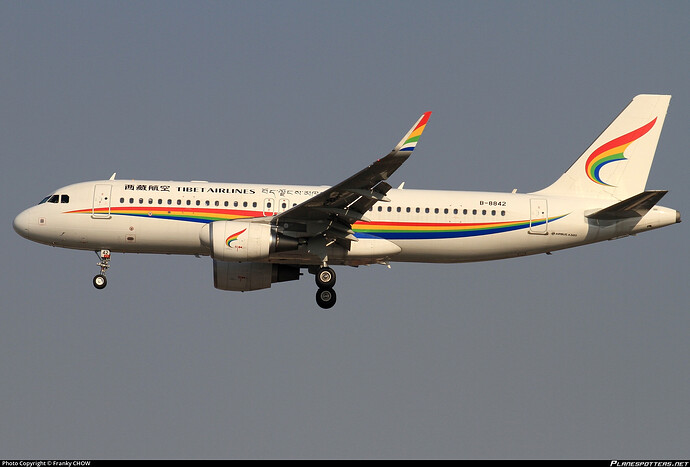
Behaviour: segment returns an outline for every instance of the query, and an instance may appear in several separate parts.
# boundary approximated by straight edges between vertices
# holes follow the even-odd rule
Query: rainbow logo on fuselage
[[[585,171],[589,179],[598,184],[605,186],[614,186],[601,180],[600,175],[601,169],[607,164],[618,161],[625,160],[624,153],[628,146],[648,132],[654,125],[657,119],[655,119],[636,130],[614,139],[596,149],[588,158],[585,164]]]
[[[226,241],[226,245],[230,247],[232,242],[238,239],[239,236],[247,230],[245,229],[244,229],[240,231],[227,237]]]

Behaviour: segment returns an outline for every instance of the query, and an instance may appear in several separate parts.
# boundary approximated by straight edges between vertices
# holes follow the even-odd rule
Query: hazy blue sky
[[[55,189],[74,182],[107,178],[116,170],[119,178],[335,184],[387,152],[424,110],[435,111],[415,154],[390,180],[408,187],[525,192],[540,189],[556,179],[637,93],[669,93],[673,96],[647,188],[671,190],[661,203],[688,214],[688,123],[690,116],[690,5],[686,2],[415,2],[409,1],[340,2],[0,2],[0,213],[5,227],[0,230],[0,458],[248,458],[255,457],[688,458],[690,434],[689,250],[686,223],[625,239],[557,253],[507,261],[458,265],[399,264],[338,269],[337,307],[323,312],[314,303],[315,287],[312,276],[249,294],[214,290],[210,258],[115,254],[106,290],[96,292],[90,280],[98,271],[94,253],[49,248],[26,241],[11,230],[12,217]]]

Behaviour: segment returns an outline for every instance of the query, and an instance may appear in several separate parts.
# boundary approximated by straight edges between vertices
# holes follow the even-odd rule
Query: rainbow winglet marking
[[[226,240],[226,244],[227,246],[231,246],[230,244],[234,241],[238,239],[239,236],[247,230],[246,228],[229,236]]]
[[[607,186],[613,186],[601,180],[600,175],[601,169],[607,164],[618,161],[625,160],[624,153],[628,146],[648,132],[654,125],[657,119],[656,118],[647,124],[631,132],[607,142],[595,150],[588,158],[585,164],[585,172],[590,180],[600,185]]]
[[[427,123],[432,112],[429,111],[424,113],[412,128],[398,144],[398,152],[412,152],[415,148],[418,142],[420,137],[424,130]]]

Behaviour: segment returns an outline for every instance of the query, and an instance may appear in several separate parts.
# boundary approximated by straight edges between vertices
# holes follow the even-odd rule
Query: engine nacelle
[[[299,247],[298,240],[278,233],[276,227],[268,224],[237,221],[216,221],[204,226],[200,233],[200,240],[202,244],[210,248],[210,254],[213,259],[222,261],[239,262],[265,260],[273,253],[295,250]]]
[[[272,283],[296,280],[300,277],[299,267],[294,266],[265,263],[238,263],[213,260],[214,280],[214,285],[217,289],[233,291],[247,291],[263,289],[271,287]]]

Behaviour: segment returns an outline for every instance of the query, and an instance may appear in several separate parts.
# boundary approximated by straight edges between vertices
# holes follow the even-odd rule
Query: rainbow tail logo
[[[611,123],[563,175],[550,186],[535,193],[546,195],[624,200],[644,192],[671,97],[670,95],[646,95],[642,94],[634,97],[632,101]]]
[[[624,153],[628,146],[647,133],[653,127],[657,120],[655,117],[651,122],[631,132],[610,141],[599,147],[590,155],[585,164],[585,171],[590,180],[601,185],[609,186],[613,186],[601,180],[600,175],[600,170],[607,164],[618,161],[626,160]]]
[[[226,244],[229,248],[230,247],[232,242],[238,239],[239,236],[247,230],[246,228],[234,234],[233,234],[226,238]]]

